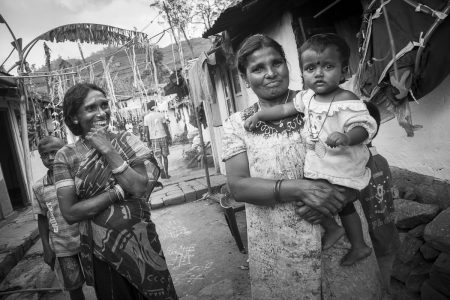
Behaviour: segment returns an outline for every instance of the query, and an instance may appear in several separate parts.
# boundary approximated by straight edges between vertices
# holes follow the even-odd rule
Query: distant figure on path
[[[149,148],[153,151],[153,154],[158,161],[159,165],[162,169],[161,178],[165,179],[170,178],[168,171],[168,164],[169,146],[171,145],[172,141],[167,122],[165,116],[161,113],[156,111],[156,106],[154,100],[146,104],[149,112],[144,118],[144,132],[147,138]]]
[[[38,217],[38,228],[43,248],[44,261],[56,272],[58,272],[58,277],[65,289],[69,292],[71,300],[85,299],[82,289],[83,283],[85,282],[78,254],[80,251],[80,236],[78,224],[69,225],[63,217],[60,210],[56,192],[53,169],[54,159],[57,151],[63,147],[65,143],[62,139],[51,136],[46,136],[38,143],[38,150],[44,165],[48,170],[44,176],[35,182],[33,186],[33,211]]]

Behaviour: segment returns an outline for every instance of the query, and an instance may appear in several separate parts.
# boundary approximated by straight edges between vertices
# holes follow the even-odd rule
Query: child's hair
[[[343,38],[333,33],[325,33],[321,34],[317,34],[312,36],[304,42],[299,51],[300,53],[300,65],[303,70],[303,65],[301,59],[301,54],[307,50],[311,50],[315,51],[319,53],[323,52],[325,49],[331,46],[335,46],[340,55],[341,62],[343,67],[347,67],[349,64],[350,53],[350,49],[348,45]]]
[[[265,48],[272,48],[279,53],[285,62],[287,61],[285,53],[281,45],[273,39],[265,35],[261,34],[256,34],[249,37],[242,42],[237,53],[237,68],[241,74],[246,74],[247,62],[248,56],[252,55],[256,51]]]
[[[378,107],[374,104],[370,102],[364,101],[365,104],[368,110],[370,115],[375,119],[377,126],[377,130],[375,134],[372,139],[374,139],[378,133],[381,121],[380,113]]]
[[[41,152],[43,147],[48,145],[54,143],[60,146],[61,149],[65,144],[64,140],[63,140],[60,138],[53,136],[45,136],[39,141],[38,146],[38,151]]]

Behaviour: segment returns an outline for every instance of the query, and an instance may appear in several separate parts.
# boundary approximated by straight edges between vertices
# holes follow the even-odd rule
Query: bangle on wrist
[[[116,200],[118,199],[114,188],[110,188],[108,191],[108,195],[110,203],[110,205],[113,205]],[[113,195],[114,198],[115,196],[115,199],[112,198],[111,193],[115,193]]]
[[[118,184],[114,185],[113,187],[118,199],[119,200],[121,201],[125,199],[125,193],[121,186]]]
[[[276,203],[283,203],[282,199],[281,198],[280,192],[281,184],[283,180],[284,179],[279,179],[281,180],[277,180],[274,186],[274,192],[273,190],[274,196]]]
[[[123,173],[129,166],[125,160],[122,165],[114,169],[112,169],[112,174],[117,175]]]

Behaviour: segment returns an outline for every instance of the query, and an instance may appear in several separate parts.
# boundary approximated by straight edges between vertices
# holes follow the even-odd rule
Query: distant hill
[[[106,62],[108,62],[112,53],[118,52],[114,55],[110,65],[110,71],[115,87],[116,92],[120,92],[129,93],[129,90],[132,89],[133,75],[133,71],[128,57],[126,52],[118,47],[113,47],[109,46],[100,51],[94,53],[85,59],[86,63],[99,61],[102,57],[106,57]],[[168,78],[170,74],[175,68],[173,55],[175,55],[177,69],[181,67],[176,44],[174,44],[172,49],[172,44],[162,48],[158,48],[161,57],[162,73],[160,77],[160,84],[169,82]],[[212,43],[207,39],[199,38],[195,38],[190,40],[192,46],[194,51],[194,58],[186,41],[181,43],[185,60],[189,60],[198,57],[202,52],[210,50]],[[145,71],[146,67],[146,52],[145,48],[135,48],[136,60],[141,76],[146,86],[151,86],[154,81],[153,76],[149,76],[151,71]],[[72,66],[82,65],[82,60],[78,59],[68,59],[64,60],[60,57],[51,62],[51,66],[52,70],[58,70],[62,66],[69,64]],[[96,63],[93,67],[95,76],[100,79],[103,73],[103,68],[102,63]],[[33,80],[36,85],[44,92],[45,80]],[[82,72],[81,76],[88,78],[90,70],[86,69]],[[36,71],[43,72],[48,71],[47,67],[42,67]],[[131,55],[131,50],[128,48],[128,55]]]

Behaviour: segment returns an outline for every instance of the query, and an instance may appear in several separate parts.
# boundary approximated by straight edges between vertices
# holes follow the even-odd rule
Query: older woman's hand
[[[345,195],[346,189],[334,186],[326,181],[320,180],[303,180],[301,185],[302,193],[301,201],[306,205],[314,209],[327,216],[331,216],[336,214],[338,212],[345,206],[346,202],[346,197]]]
[[[94,127],[87,133],[85,137],[88,142],[96,149],[101,153],[104,154],[111,150],[113,147],[110,140],[109,134],[107,130],[108,126],[104,126],[106,127]]]
[[[298,207],[296,210],[297,214],[308,222],[312,224],[320,224],[325,216],[321,213],[318,211],[307,206],[302,202],[297,202],[294,204]]]

